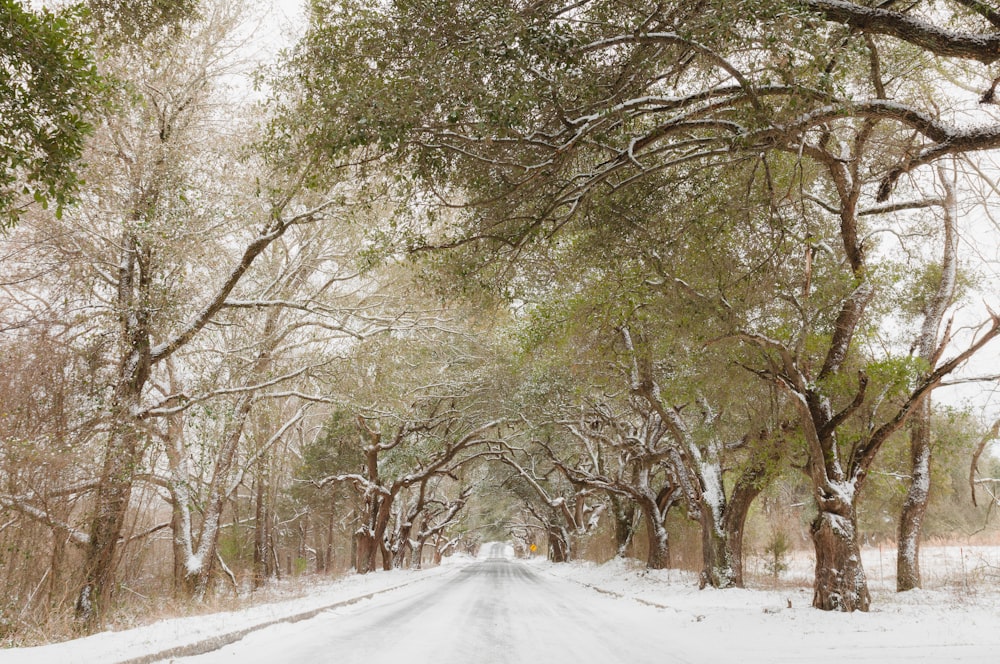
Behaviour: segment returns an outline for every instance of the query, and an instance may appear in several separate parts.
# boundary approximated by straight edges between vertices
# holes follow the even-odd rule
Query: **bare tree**
[[[233,55],[241,45],[232,35],[243,9],[221,2],[209,6],[170,39],[125,45],[101,61],[130,85],[108,112],[87,147],[87,185],[80,190],[80,205],[58,218],[40,218],[26,231],[48,239],[34,250],[39,260],[62,263],[62,272],[40,271],[38,278],[18,284],[23,298],[43,305],[57,291],[74,307],[62,323],[73,331],[78,349],[108,377],[101,387],[101,424],[105,438],[87,523],[81,588],[77,601],[78,614],[93,628],[109,604],[128,529],[129,506],[157,432],[156,419],[178,404],[161,401],[156,391],[166,382],[166,364],[216,322],[228,308],[256,262],[287,230],[326,218],[333,200],[302,192],[302,174],[311,167],[304,157],[298,174],[270,172],[259,158],[247,157],[241,146],[251,142],[252,133],[232,125],[221,110],[237,106],[220,86],[239,66]]]

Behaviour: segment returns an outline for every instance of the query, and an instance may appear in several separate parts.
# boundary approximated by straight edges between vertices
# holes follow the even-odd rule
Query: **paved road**
[[[534,570],[525,564],[496,557],[458,568],[452,572],[378,596],[369,601],[327,612],[307,621],[264,629],[216,652],[175,661],[187,664],[230,662],[234,664],[316,662],[372,664],[409,662],[443,664],[513,663],[576,664],[627,662],[634,664],[698,661],[677,652],[662,611],[630,600],[614,598]]]

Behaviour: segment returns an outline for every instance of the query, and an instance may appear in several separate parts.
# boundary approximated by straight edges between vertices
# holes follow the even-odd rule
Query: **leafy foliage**
[[[96,68],[92,42],[84,28],[84,12],[78,5],[55,13],[45,8],[36,13],[25,8],[19,0],[1,0],[0,5],[0,229],[16,224],[31,203],[54,207],[57,215],[71,201],[80,183],[78,172],[85,139],[92,129],[90,116],[97,106],[104,83]]]

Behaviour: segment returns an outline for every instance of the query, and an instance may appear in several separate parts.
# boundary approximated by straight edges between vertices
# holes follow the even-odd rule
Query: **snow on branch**
[[[1000,59],[1000,34],[990,33],[981,34],[948,30],[903,13],[859,5],[841,0],[804,0],[805,5],[830,20],[872,33],[894,37],[916,45],[936,55],[977,61],[988,65]],[[991,22],[997,20],[996,11],[983,14]],[[967,0],[962,3],[969,6],[981,4]]]
[[[88,534],[53,516],[46,510],[33,505],[16,496],[11,496],[0,494],[0,506],[20,513],[55,530],[65,533],[72,544],[83,547],[90,543],[90,538]]]
[[[196,404],[221,396],[253,393],[298,377],[309,371],[312,367],[306,366],[291,372],[257,384],[213,390],[199,395],[190,396],[183,392],[171,394],[161,400],[158,404],[138,413],[137,418],[143,419],[173,415],[184,411]],[[170,406],[171,402],[178,405]],[[322,398],[317,398],[313,400],[322,400]]]
[[[981,438],[974,451],[970,465],[969,476],[969,484],[973,505],[977,505],[976,485],[983,482],[975,478],[979,471],[978,466],[979,460],[988,443],[1000,436],[1000,419],[997,419],[984,436]]]

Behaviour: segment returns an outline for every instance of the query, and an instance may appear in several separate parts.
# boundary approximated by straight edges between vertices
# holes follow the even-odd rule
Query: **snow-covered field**
[[[811,590],[807,589],[812,564],[807,553],[795,556],[779,584],[774,589],[698,591],[691,574],[675,570],[647,571],[639,563],[617,560],[600,566],[588,563],[555,565],[536,559],[526,563],[539,573],[591,588],[604,599],[614,598],[623,615],[642,605],[650,613],[649,620],[659,631],[668,630],[683,661],[808,662],[876,661],[881,662],[999,662],[1000,654],[1000,547],[927,547],[923,554],[929,589],[902,594],[892,593],[894,552],[869,548],[864,555],[875,601],[870,613],[834,614],[811,609]],[[0,651],[0,664],[149,662],[204,650],[193,645],[230,642],[260,626],[292,618],[305,619],[327,608],[370,595],[408,584],[416,592],[419,586],[455,572],[455,567],[475,563],[471,558],[454,558],[442,567],[421,572],[398,571],[347,577],[338,581],[318,584],[304,597],[254,606],[241,611],[167,620],[137,629],[106,633],[50,646]],[[493,547],[485,550],[485,558],[509,555],[509,550]],[[357,605],[337,611],[356,614],[366,609],[364,598]]]
[[[600,566],[589,564],[557,565],[543,564],[547,572],[621,597],[656,606],[673,617],[690,623],[678,645],[688,652],[703,652],[704,662],[721,662],[727,649],[738,654],[738,662],[909,662],[1000,662],[1000,547],[954,547],[922,547],[923,572],[928,589],[901,593],[895,593],[895,549],[867,549],[862,553],[873,597],[871,612],[848,614],[822,612],[811,608],[812,592],[809,587],[814,561],[808,553],[795,554],[775,589],[697,590],[693,574],[673,570],[649,571],[632,562],[617,560]]]
[[[1000,546],[931,546],[923,545],[921,549],[921,568],[924,588],[961,590],[981,588],[1000,591]],[[896,549],[892,547],[867,547],[862,550],[862,559],[871,591],[894,591],[896,582]],[[787,571],[782,574],[781,579],[809,586],[812,580],[815,560],[810,551],[798,551],[789,557]],[[758,559],[750,559],[747,564],[748,570],[765,574],[762,562]]]

